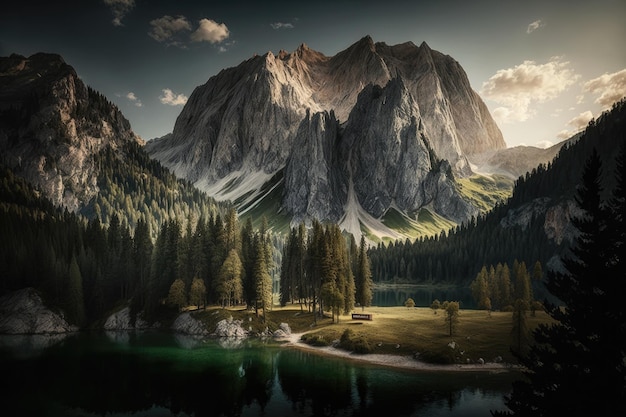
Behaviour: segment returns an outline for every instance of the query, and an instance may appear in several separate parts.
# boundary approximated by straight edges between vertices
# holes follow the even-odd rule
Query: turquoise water
[[[1,395],[3,415],[40,416],[405,416],[490,416],[490,410],[504,410],[503,399],[517,375],[509,373],[469,372],[422,372],[397,370],[329,357],[257,340],[204,340],[158,332],[78,334],[68,337],[0,336],[0,369],[3,389]]]

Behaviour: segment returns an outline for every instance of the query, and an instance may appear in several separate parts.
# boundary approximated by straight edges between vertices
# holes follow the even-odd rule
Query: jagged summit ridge
[[[472,89],[462,67],[450,57],[433,50],[424,41],[419,47],[410,42],[390,46],[367,36],[331,57],[302,44],[293,52],[281,51],[250,58],[239,65],[222,71],[195,89],[177,120],[171,136],[148,142],[146,146],[149,153],[174,171],[216,197],[240,199],[251,193],[249,175],[267,178],[284,169],[285,190],[283,209],[299,218],[317,217],[322,213],[330,217],[322,220],[335,220],[348,200],[348,191],[351,185],[358,201],[371,216],[378,217],[391,203],[416,210],[419,202],[434,201],[426,196],[424,187],[418,186],[427,176],[422,173],[440,167],[423,161],[445,160],[455,176],[471,175],[469,157],[486,151],[507,148],[503,138],[482,100]],[[315,184],[308,178],[300,180],[308,185],[298,185],[293,160],[299,160],[301,166],[307,166],[302,148],[309,149],[309,157],[327,158],[309,163],[318,175],[322,166],[328,167],[328,175],[314,177],[323,182]],[[362,147],[367,145],[375,157],[389,158],[377,176],[366,175],[357,168],[364,164]],[[401,161],[386,153],[388,140],[397,140],[407,149],[420,149]],[[369,108],[360,94],[366,90],[372,94],[386,93],[365,120],[360,113]],[[304,192],[302,186],[318,197],[306,201],[318,201],[317,206],[305,209],[290,192],[297,189],[300,196]],[[331,200],[319,201],[321,183],[333,186]],[[377,133],[366,141],[349,140],[344,137],[367,137],[372,131]],[[447,218],[463,218],[470,210],[464,214],[443,213]],[[367,194],[365,190],[381,193],[378,197]],[[313,128],[313,121],[325,129]]]

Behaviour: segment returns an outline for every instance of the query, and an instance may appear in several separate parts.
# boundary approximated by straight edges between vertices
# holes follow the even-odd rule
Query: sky
[[[368,34],[375,41],[393,45],[410,41],[418,45],[425,41],[431,48],[454,58],[464,69],[474,90],[482,97],[500,128],[508,147],[523,145],[543,147],[560,142],[579,131],[626,94],[626,0],[528,0],[340,1],[271,1],[113,0],[6,0],[0,11],[0,57],[15,53],[27,56],[40,52],[58,53],[74,68],[85,83],[105,95],[120,108],[137,134],[147,141],[170,133],[187,99],[196,88],[224,69],[235,66],[256,54],[294,50],[303,43],[329,57],[340,52]]]

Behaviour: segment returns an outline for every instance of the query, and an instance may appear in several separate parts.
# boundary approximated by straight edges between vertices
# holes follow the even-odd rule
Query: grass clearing
[[[514,184],[514,180],[502,175],[491,175],[489,176],[478,174],[466,178],[458,179],[459,188],[462,195],[469,201],[483,212],[490,211],[498,202],[502,202],[509,198],[512,192]]]
[[[279,328],[280,323],[288,323],[293,333],[304,333],[319,344],[331,344],[334,340],[339,340],[346,329],[351,329],[355,335],[365,338],[373,350],[369,353],[400,355],[404,356],[419,353],[422,360],[435,363],[466,363],[468,359],[473,364],[481,358],[489,363],[499,356],[506,363],[517,363],[510,351],[512,322],[512,312],[493,312],[489,315],[485,310],[460,310],[458,327],[451,337],[445,324],[445,310],[437,310],[436,314],[432,309],[424,307],[409,308],[405,307],[367,307],[363,312],[373,314],[373,321],[352,320],[350,315],[341,315],[338,323],[333,323],[330,317],[316,319],[312,312],[301,311],[299,306],[292,305],[284,307],[276,307],[268,314],[266,323],[252,312],[239,307],[223,309],[216,307],[199,313],[196,317],[205,321],[210,328],[214,328],[218,321],[229,316],[244,321],[244,329],[249,327],[256,331],[263,331],[266,327],[272,331]],[[527,315],[528,328],[532,330],[540,323],[545,323],[553,321],[545,312],[537,312],[535,316]],[[448,347],[454,341],[455,348]],[[360,309],[354,311],[361,313]]]

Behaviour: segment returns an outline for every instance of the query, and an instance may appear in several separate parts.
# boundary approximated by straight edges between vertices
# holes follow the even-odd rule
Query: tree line
[[[357,306],[363,308],[371,304],[372,296],[372,284],[370,262],[364,237],[362,237],[358,247],[353,235],[345,236],[337,224],[323,225],[315,219],[309,232],[302,222],[298,227],[292,228],[283,249],[280,279],[280,304],[284,306],[288,303],[299,303],[301,308],[321,314],[325,311],[330,311],[334,320],[338,320],[340,314],[347,314]]]
[[[230,208],[230,204],[225,202],[217,202],[187,181],[178,178],[156,160],[151,159],[142,147],[134,142],[126,142],[121,149],[114,150],[109,145],[93,156],[94,165],[99,172],[98,179],[98,194],[80,209],[79,213],[90,219],[98,218],[107,227],[113,215],[117,216],[120,221],[128,224],[132,230],[141,218],[150,226],[151,238],[155,239],[162,224],[174,219],[184,220],[191,216],[208,218],[217,214],[224,216]]]
[[[542,282],[543,274],[543,269],[540,262],[536,261],[531,271],[529,271],[525,263],[515,260],[511,268],[507,263],[499,263],[496,265],[483,266],[477,276],[470,284],[472,295],[479,309],[492,310],[511,310],[515,301],[520,300],[528,304],[529,308],[532,308],[535,297],[533,288]]]
[[[0,293],[27,287],[34,287],[40,290],[51,305],[62,308],[70,322],[80,325],[90,324],[102,318],[122,301],[130,301],[132,313],[142,312],[147,320],[155,319],[163,310],[188,304],[205,305],[209,303],[228,305],[244,303],[262,313],[271,308],[276,250],[270,232],[264,227],[253,231],[251,218],[242,226],[233,207],[223,215],[216,211],[207,217],[200,216],[195,222],[191,214],[187,219],[167,219],[154,235],[149,224],[142,216],[133,228],[114,213],[106,226],[98,218],[87,220],[79,214],[60,209],[39,195],[31,185],[7,169],[2,169],[0,185],[0,274]]]

